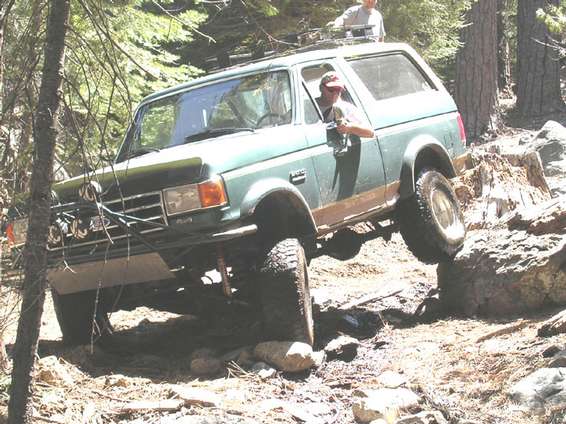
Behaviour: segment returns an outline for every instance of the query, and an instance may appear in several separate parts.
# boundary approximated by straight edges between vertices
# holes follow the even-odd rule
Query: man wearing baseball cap
[[[374,137],[374,131],[363,117],[361,112],[352,104],[341,99],[341,95],[345,88],[344,83],[336,72],[332,71],[326,73],[321,77],[320,86],[321,95],[316,100],[321,110],[325,122],[336,122],[337,126],[336,129],[340,134],[347,135],[351,134],[361,137]]]

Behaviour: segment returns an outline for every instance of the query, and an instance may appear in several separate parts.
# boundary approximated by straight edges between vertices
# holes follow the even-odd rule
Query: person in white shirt
[[[336,122],[336,129],[340,134],[345,135],[351,134],[361,137],[374,137],[374,131],[362,117],[359,109],[350,103],[341,99],[341,95],[345,88],[344,84],[336,72],[330,71],[323,75],[320,82],[320,89],[321,95],[316,100],[320,108],[323,115],[324,122]]]
[[[362,0],[362,4],[355,6],[349,8],[339,17],[334,21],[334,27],[340,27],[356,25],[371,25],[373,34],[372,35],[376,37],[378,41],[383,42],[386,34],[385,32],[383,20],[381,13],[375,9],[376,4],[376,0]]]

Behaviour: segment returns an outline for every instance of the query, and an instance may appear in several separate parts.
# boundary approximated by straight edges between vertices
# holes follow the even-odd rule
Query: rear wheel
[[[109,337],[112,333],[112,329],[100,295],[97,301],[97,290],[92,290],[69,294],[62,295],[53,290],[51,291],[55,311],[63,337],[63,343],[71,345],[89,344],[98,341],[103,337]]]
[[[260,269],[259,277],[260,283],[260,295],[264,324],[265,339],[273,340],[296,341],[304,342],[312,346],[314,339],[314,329],[312,313],[312,304],[309,290],[307,264],[303,247],[297,239],[289,238],[277,242],[267,253]]]
[[[466,230],[463,216],[457,198],[450,182],[440,172],[430,169],[425,169],[420,174],[416,182],[414,195],[400,204],[399,217],[401,233],[408,247],[417,258],[423,262],[432,264],[447,260],[453,257],[463,246]]]

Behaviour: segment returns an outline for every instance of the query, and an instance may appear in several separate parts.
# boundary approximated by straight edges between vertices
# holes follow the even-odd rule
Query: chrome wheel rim
[[[438,189],[434,189],[431,193],[431,203],[433,215],[438,225],[442,228],[443,232],[448,239],[454,240],[462,237],[464,233],[464,225],[460,218],[459,213],[452,200],[444,190]]]

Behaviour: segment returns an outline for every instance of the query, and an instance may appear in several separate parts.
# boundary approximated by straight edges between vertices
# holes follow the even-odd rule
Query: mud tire
[[[314,328],[312,314],[312,303],[309,290],[307,264],[304,250],[298,239],[290,238],[277,242],[266,254],[259,272],[260,294],[260,300],[263,318],[264,338],[268,340],[297,341],[304,342],[312,346],[314,342]]]
[[[466,231],[463,215],[453,188],[449,180],[436,170],[430,169],[424,169],[420,174],[415,184],[415,192],[413,196],[401,202],[399,209],[400,230],[404,240],[409,249],[421,262],[433,264],[449,260],[463,247]]]
[[[63,295],[59,294],[54,290],[51,291],[55,312],[63,337],[63,342],[68,345],[80,345],[94,343],[98,342],[108,337],[112,334],[112,328],[106,312],[101,298],[96,302],[97,291],[93,290]]]

